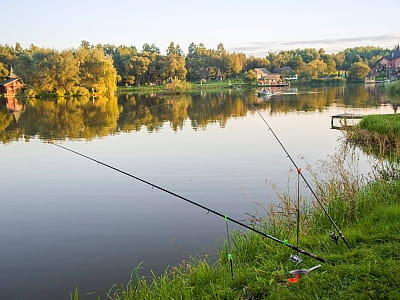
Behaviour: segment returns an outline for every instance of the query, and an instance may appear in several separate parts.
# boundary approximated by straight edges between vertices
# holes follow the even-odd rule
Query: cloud
[[[282,45],[289,46],[302,44],[300,45],[326,44],[329,45],[335,44],[350,43],[364,43],[367,41],[381,42],[385,42],[389,40],[394,41],[392,40],[400,39],[400,35],[379,35],[375,36],[367,36],[359,37],[328,39],[313,40],[291,41],[287,42],[283,42]]]
[[[361,36],[355,37],[337,38],[333,38],[309,40],[283,41],[256,41],[245,43],[231,47],[226,47],[231,51],[242,52],[250,55],[261,56],[265,56],[269,52],[299,48],[305,48],[309,47],[314,48],[323,48],[328,52],[338,52],[347,48],[370,45],[373,46],[388,47],[390,48],[399,43],[400,39],[400,34],[384,34],[382,35]]]

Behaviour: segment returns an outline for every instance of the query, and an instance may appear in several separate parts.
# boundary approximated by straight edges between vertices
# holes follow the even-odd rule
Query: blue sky
[[[150,1],[122,0],[80,0],[59,1],[55,0],[40,0],[36,1],[20,0],[10,3],[12,7],[11,13],[2,13],[2,25],[0,31],[0,43],[13,45],[18,41],[26,48],[32,43],[39,46],[60,49],[75,48],[79,46],[81,40],[86,40],[94,44],[103,43],[133,45],[141,49],[144,42],[155,43],[163,53],[171,41],[178,43],[185,52],[190,43],[204,43],[207,48],[216,48],[220,42],[230,51],[238,51],[263,57],[270,51],[300,48],[323,48],[330,52],[336,52],[348,47],[372,45],[391,47],[400,42],[400,0],[363,1],[359,0],[314,1],[286,0],[275,1],[265,0],[219,0],[186,1],[178,0],[154,0]]]

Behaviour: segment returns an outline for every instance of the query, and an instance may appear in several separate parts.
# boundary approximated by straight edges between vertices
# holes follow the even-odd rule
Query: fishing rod
[[[273,236],[263,232],[257,229],[247,225],[239,221],[210,208],[203,205],[178,194],[144,179],[129,173],[118,168],[76,151],[64,146],[49,141],[49,143],[60,148],[82,157],[127,176],[135,180],[139,181],[148,185],[171,195],[185,201],[202,209],[208,212],[218,216],[247,229],[294,250],[321,262],[326,262],[325,259],[311,253],[296,246],[291,244],[286,240],[281,240]]]
[[[317,201],[325,214],[335,229],[338,233],[340,237],[344,242],[349,249],[353,249],[349,243],[344,236],[340,229],[326,209],[319,198],[316,194],[307,180],[304,176],[301,170],[297,165],[291,156],[274,131],[261,113],[253,103],[251,103],[254,108],[260,117],[266,125],[287,156],[309,189],[314,197]],[[334,241],[334,236],[336,236],[333,231],[333,236],[331,232],[330,236]]]

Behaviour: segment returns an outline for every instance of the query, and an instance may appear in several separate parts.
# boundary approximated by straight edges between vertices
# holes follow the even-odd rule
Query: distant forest
[[[289,76],[295,74],[304,79],[325,78],[346,75],[351,81],[363,80],[371,68],[380,58],[389,54],[391,50],[378,47],[360,47],[350,48],[335,54],[327,54],[324,49],[318,49],[311,48],[270,52],[264,57],[247,56],[238,52],[228,52],[221,43],[214,49],[208,49],[202,44],[190,44],[186,56],[179,45],[171,42],[164,56],[155,44],[144,44],[141,50],[131,46],[102,44],[92,45],[86,41],[82,41],[78,49],[59,50],[43,48],[32,45],[25,50],[18,42],[15,46],[0,45],[0,78],[6,78],[11,66],[28,86],[30,93],[49,92],[61,95],[68,94],[78,95],[93,92],[101,94],[110,94],[115,93],[117,85],[123,86],[160,84],[175,80],[195,82],[202,80],[208,80],[240,78],[250,81],[255,81],[254,68],[265,68],[272,72],[276,72]]]

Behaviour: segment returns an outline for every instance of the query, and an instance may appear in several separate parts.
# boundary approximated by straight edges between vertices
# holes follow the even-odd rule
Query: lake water
[[[224,90],[218,93],[203,92],[192,96],[123,95],[110,99],[95,98],[78,101],[28,101],[23,104],[14,99],[2,100],[0,111],[0,133],[2,141],[0,148],[0,186],[2,190],[0,206],[0,299],[69,299],[69,293],[78,287],[81,294],[96,292],[81,299],[96,299],[96,295],[102,295],[115,283],[127,282],[132,270],[142,262],[142,275],[152,270],[158,273],[168,266],[176,265],[191,255],[215,254],[225,239],[225,221],[185,202],[48,143],[52,141],[119,168],[239,220],[246,220],[249,212],[264,215],[270,204],[278,201],[274,188],[286,192],[288,180],[294,174],[290,162],[254,109],[253,102],[269,123],[300,167],[305,168],[306,161],[313,164],[332,155],[340,144],[341,132],[330,128],[330,116],[342,113],[370,114],[395,112],[397,108],[379,89],[361,86],[288,90],[269,98],[257,98],[255,91]],[[239,229],[231,224],[230,229]]]

